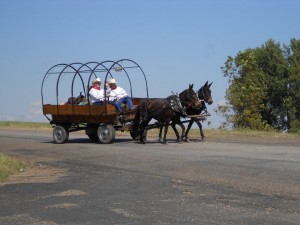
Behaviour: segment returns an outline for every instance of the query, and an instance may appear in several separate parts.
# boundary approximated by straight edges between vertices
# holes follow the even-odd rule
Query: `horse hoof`
[[[168,145],[168,142],[167,141],[163,141],[160,143]]]
[[[189,143],[191,141],[187,138],[186,137],[185,142]]]

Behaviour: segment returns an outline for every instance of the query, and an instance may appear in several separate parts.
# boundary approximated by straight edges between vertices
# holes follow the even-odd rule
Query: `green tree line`
[[[250,48],[240,52],[234,57],[229,56],[224,64],[221,68],[224,76],[228,78],[229,86],[225,93],[226,104],[218,106],[217,113],[225,117],[225,121],[221,127],[231,126],[234,128],[247,128],[259,130],[273,129],[292,132],[300,132],[300,40],[293,38],[288,45],[278,43],[270,39],[261,46],[256,48]]]

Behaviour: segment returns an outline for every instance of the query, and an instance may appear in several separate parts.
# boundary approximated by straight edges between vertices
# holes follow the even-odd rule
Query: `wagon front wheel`
[[[64,126],[62,126],[58,125],[54,127],[53,132],[53,136],[54,142],[58,144],[61,144],[65,143],[68,139],[69,138],[69,134]]]
[[[100,125],[98,128],[97,133],[99,141],[104,144],[108,144],[114,141],[115,139],[115,130],[113,126],[111,125]]]

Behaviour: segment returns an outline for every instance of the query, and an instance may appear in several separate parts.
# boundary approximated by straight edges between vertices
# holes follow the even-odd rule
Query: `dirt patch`
[[[45,208],[47,209],[52,208],[61,209],[65,209],[74,208],[78,206],[77,204],[71,203],[62,203],[60,204],[49,205]]]
[[[24,224],[41,225],[58,225],[58,224],[52,221],[46,220],[42,220],[34,218],[26,214],[22,214],[18,215],[15,215],[7,217],[0,217],[0,224]]]
[[[51,195],[51,197],[56,196],[54,197],[58,197],[73,196],[77,196],[86,194],[85,192],[78,190],[69,190],[62,192]]]
[[[55,182],[60,178],[65,176],[68,175],[68,170],[61,168],[53,167],[46,165],[38,164],[28,169],[20,171],[20,173],[10,176],[8,180],[5,182],[0,185],[2,185],[6,184],[25,183],[50,183]]]

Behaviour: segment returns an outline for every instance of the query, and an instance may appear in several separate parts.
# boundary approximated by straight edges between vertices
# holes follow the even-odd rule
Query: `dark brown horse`
[[[181,143],[183,139],[183,136],[185,132],[185,128],[180,119],[182,116],[175,116],[171,118],[174,118],[167,123],[166,122],[164,114],[165,112],[162,111],[158,112],[159,111],[155,112],[160,116],[158,117],[157,115],[154,117],[149,118],[149,122],[147,119],[144,124],[140,122],[140,142],[144,144],[145,136],[144,127],[142,126],[146,126],[149,123],[152,118],[157,120],[160,125],[159,140],[163,143],[167,143],[166,140],[166,135],[168,131],[169,122],[172,121],[171,125],[176,135],[177,139],[178,142]],[[183,91],[179,94],[179,99],[176,100],[180,102],[184,109],[188,110],[195,109],[200,109],[201,107],[201,102],[200,102],[196,93],[193,89],[193,85],[191,84],[190,84],[188,89],[187,89]],[[176,128],[176,124],[177,124],[181,127],[182,131],[182,134],[179,138],[179,134]],[[165,131],[163,140],[161,140],[162,132],[163,127],[165,127]],[[138,121],[138,119],[136,116],[135,120]],[[147,104],[146,106],[143,107],[147,107]]]
[[[200,102],[198,97],[196,93],[193,89],[193,84],[189,84],[189,88],[183,91],[179,94],[179,97],[180,101],[186,112],[186,114],[192,110],[199,110],[202,106],[201,102]],[[171,125],[177,137],[177,140],[179,140],[179,136],[177,135],[178,133],[175,126],[176,126],[176,123],[172,124]],[[163,125],[161,125],[160,128],[159,137],[160,142],[161,140]],[[185,127],[181,126],[182,124],[181,120],[180,123],[177,123],[182,129],[183,134],[185,130]],[[183,140],[182,135],[179,142],[180,142]]]
[[[166,136],[170,122],[171,122],[171,125],[175,132],[177,137],[177,141],[180,142],[183,140],[185,129],[184,125],[181,123],[180,118],[186,115],[185,110],[182,106],[178,95],[172,95],[166,98],[154,98],[142,100],[139,104],[136,110],[136,114],[133,123],[133,133],[139,132],[139,142],[145,144],[145,131],[146,127],[153,118],[158,121],[160,127],[165,126],[164,136],[162,142],[163,143],[167,143]],[[175,125],[178,124],[181,126],[182,130],[181,139]]]
[[[209,104],[210,106],[213,102],[213,99],[212,99],[210,87],[211,87],[212,83],[208,84],[208,81],[199,89],[198,93],[198,97],[202,103],[202,107],[200,108],[190,108],[190,110],[187,110],[187,115],[200,115],[204,110],[207,114],[207,111],[205,103]],[[195,121],[198,126],[200,131],[201,139],[204,140],[205,138],[202,128],[202,126],[201,121],[200,123],[201,118],[193,117],[189,123],[187,129],[186,128],[185,139],[187,141],[189,141],[188,134],[191,127]]]

